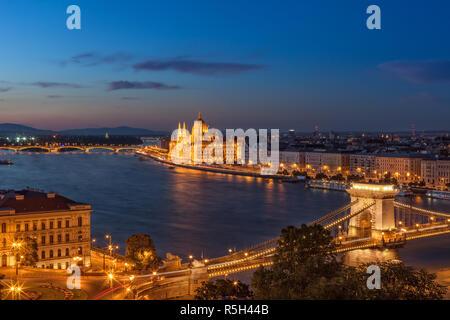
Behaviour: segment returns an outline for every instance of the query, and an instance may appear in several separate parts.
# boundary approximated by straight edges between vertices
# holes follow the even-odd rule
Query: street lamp
[[[22,246],[22,243],[20,242],[13,242],[12,245],[13,252],[15,256],[16,260],[15,262],[16,272],[16,281],[18,277],[18,271],[20,260],[21,257],[24,257],[19,255],[20,250]]]
[[[114,275],[113,273],[109,273],[108,276],[110,284],[110,288],[112,288],[113,283]]]

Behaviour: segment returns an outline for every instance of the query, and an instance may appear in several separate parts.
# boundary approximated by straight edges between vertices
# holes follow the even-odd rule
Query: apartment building
[[[75,262],[80,265],[90,266],[90,223],[91,205],[78,203],[60,195],[31,189],[18,191],[10,190],[0,192],[0,254],[2,267],[14,266],[20,261],[16,261],[16,257],[20,258],[20,254],[15,253],[12,249],[13,245],[17,248],[17,244],[28,238],[36,239],[38,249],[38,258],[37,267],[43,268],[60,269],[66,268]]]

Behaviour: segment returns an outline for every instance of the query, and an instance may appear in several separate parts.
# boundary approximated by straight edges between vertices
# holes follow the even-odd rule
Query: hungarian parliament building
[[[242,157],[245,153],[245,141],[240,141],[234,137],[232,147],[227,147],[226,137],[222,137],[222,141],[217,141],[217,137],[208,126],[202,118],[201,112],[199,114],[197,120],[195,120],[190,133],[186,128],[185,122],[182,129],[179,122],[177,133],[173,135],[169,145],[169,157],[171,161],[178,163],[189,164],[214,163],[218,164],[227,163],[226,159],[233,159],[233,164],[242,164],[246,158]]]

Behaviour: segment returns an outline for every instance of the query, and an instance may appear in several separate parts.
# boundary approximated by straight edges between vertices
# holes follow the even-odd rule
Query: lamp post
[[[20,242],[13,242],[12,244],[13,252],[16,261],[15,262],[15,268],[16,282],[18,277],[19,265],[21,256],[19,256],[19,253],[22,246],[22,243]]]
[[[189,266],[188,264],[189,269],[188,284],[188,296],[190,295],[191,283],[192,266],[193,255],[189,255]]]
[[[112,288],[113,284],[114,275],[113,273],[109,273],[108,276],[110,284],[110,288]]]

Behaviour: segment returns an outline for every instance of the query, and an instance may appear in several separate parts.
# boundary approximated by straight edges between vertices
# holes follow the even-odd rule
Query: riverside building
[[[9,190],[0,192],[0,263],[2,267],[14,266],[21,261],[16,261],[16,257],[20,258],[20,254],[14,253],[13,246],[17,249],[17,244],[22,244],[26,238],[36,239],[38,259],[36,266],[40,268],[64,269],[74,263],[83,266],[90,266],[90,223],[91,205],[79,203],[55,193],[47,193],[39,190],[27,189],[19,191]]]

